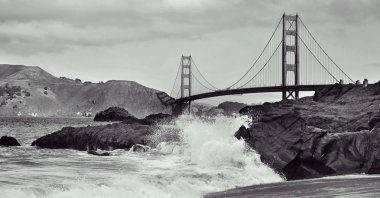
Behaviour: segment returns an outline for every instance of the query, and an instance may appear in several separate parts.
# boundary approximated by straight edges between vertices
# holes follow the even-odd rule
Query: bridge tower
[[[191,63],[192,64],[191,60],[191,56],[183,56],[182,54],[181,63],[181,98],[189,96],[191,96],[192,86]],[[188,108],[190,114],[191,102],[188,102]]]
[[[298,26],[298,15],[287,15],[286,16],[284,12],[282,23],[283,21],[283,26],[282,49],[282,88],[283,86],[282,95],[283,100],[291,98],[294,99],[299,99],[299,90],[296,88],[299,84],[299,49]],[[290,89],[286,86],[295,86],[295,89]],[[293,74],[293,81],[289,74]]]

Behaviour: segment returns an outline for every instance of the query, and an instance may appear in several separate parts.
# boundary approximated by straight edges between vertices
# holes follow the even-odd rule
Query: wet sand
[[[207,198],[218,197],[237,197],[241,198],[256,197],[380,197],[380,175],[373,176],[361,175],[348,175],[346,176],[340,176],[323,178],[291,181],[278,183],[257,185],[232,189],[225,191],[207,194],[203,196]]]

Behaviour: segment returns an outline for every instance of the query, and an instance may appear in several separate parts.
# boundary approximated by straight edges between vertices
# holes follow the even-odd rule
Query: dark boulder
[[[123,120],[123,123],[128,124],[138,123],[144,125],[151,125],[161,123],[166,124],[173,123],[173,122],[175,118],[174,116],[167,114],[160,113],[158,114],[152,114],[147,116],[143,119],[139,119],[132,117],[126,118],[128,119]]]
[[[151,149],[149,148],[151,147],[143,145],[139,144],[136,144],[132,146],[130,150],[134,152],[146,152]]]
[[[174,121],[175,117],[171,115],[167,114],[160,113],[156,114],[152,114],[147,116],[143,119],[139,119],[130,114],[128,111],[122,108],[116,107],[112,107],[100,112],[95,115],[94,121],[121,121],[125,124],[135,124],[150,125],[160,123],[171,123]]]
[[[175,117],[171,115],[167,114],[160,113],[156,114],[152,114],[147,116],[143,119],[146,123],[152,124],[161,123],[172,123],[174,121]]]
[[[146,144],[153,130],[150,126],[147,125],[135,124],[114,123],[102,126],[75,127],[66,127],[58,131],[39,138],[32,143],[32,146],[36,146],[41,148],[60,149],[66,149],[87,150],[88,145],[91,145],[96,148],[103,150],[124,149],[128,149],[137,144]]]
[[[314,98],[308,97],[293,101],[287,100],[279,102],[245,107],[239,112],[255,119],[248,129],[241,128],[234,134],[238,138],[242,138],[261,155],[261,160],[289,179],[299,179],[341,174],[364,173],[372,174],[380,172],[380,97],[376,94],[380,87],[376,85],[369,85],[365,87],[358,85],[348,85],[336,84],[315,92]]]
[[[316,92],[314,95],[313,100],[314,101],[318,102],[319,101],[324,102],[333,101],[338,99],[343,95],[350,91],[351,90],[356,86],[352,84],[348,85],[344,85],[337,83],[333,85],[317,91]]]
[[[14,138],[9,136],[2,136],[0,139],[0,146],[20,146],[19,142]]]
[[[118,121],[129,120],[134,121],[139,119],[136,118],[123,108],[117,107],[111,107],[103,111],[97,113],[94,118],[94,121]]]
[[[233,102],[227,101],[226,102],[220,103],[217,107],[217,108],[222,109],[223,109],[224,113],[224,114],[229,115],[233,114],[231,113],[235,113],[239,112],[239,110],[248,105],[246,104],[237,102]]]
[[[110,153],[108,152],[104,152],[100,153],[94,150],[91,150],[86,152],[91,155],[102,156],[110,156]]]
[[[239,129],[234,135],[236,138],[240,140],[242,137],[245,140],[250,140],[251,137],[249,132],[246,127],[242,125]]]
[[[367,154],[365,167],[366,173],[371,174],[380,174],[380,126],[378,125],[371,131],[369,139],[370,143],[368,146],[368,154]]]
[[[243,115],[247,115],[252,117],[253,118],[257,118],[261,116],[263,114],[271,110],[273,104],[269,103],[265,103],[262,105],[257,105],[247,106],[239,110],[239,113]]]
[[[286,113],[274,114],[269,115],[260,121],[253,124],[248,130],[251,138],[246,142],[260,154],[263,161],[282,174],[288,179],[298,179],[323,176],[328,175],[362,173],[372,173],[380,170],[379,161],[380,154],[379,145],[380,135],[369,131],[338,133],[327,132],[318,128],[306,125],[306,121],[296,112],[290,112]]]
[[[139,124],[148,125],[150,124],[146,122],[142,119],[139,119],[135,117],[131,116],[127,117],[122,120],[122,123],[127,124],[137,124],[135,123]]]
[[[371,128],[373,128],[377,125],[380,125],[380,112],[377,113],[373,115],[372,116],[368,124]]]
[[[110,156],[110,153],[108,152],[98,152],[96,147],[93,145],[89,144],[88,146],[87,144],[87,153],[91,155],[102,156]]]

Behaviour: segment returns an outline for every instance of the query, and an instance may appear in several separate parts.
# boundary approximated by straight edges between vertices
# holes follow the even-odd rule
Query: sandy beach
[[[291,181],[277,183],[240,187],[225,191],[207,194],[203,197],[209,198],[218,197],[224,197],[229,198],[236,197],[240,198],[257,197],[334,197],[380,197],[380,176],[356,175],[347,175],[345,176],[328,177],[322,178]]]

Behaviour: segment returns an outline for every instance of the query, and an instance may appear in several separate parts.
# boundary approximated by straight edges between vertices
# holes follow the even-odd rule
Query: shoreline
[[[223,197],[228,198],[236,197],[237,198],[260,197],[308,197],[325,196],[330,197],[332,196],[337,197],[341,196],[348,197],[380,197],[380,191],[380,175],[352,174],[347,175],[342,175],[309,179],[303,179],[280,182],[239,187],[223,191],[204,194],[205,198]]]

